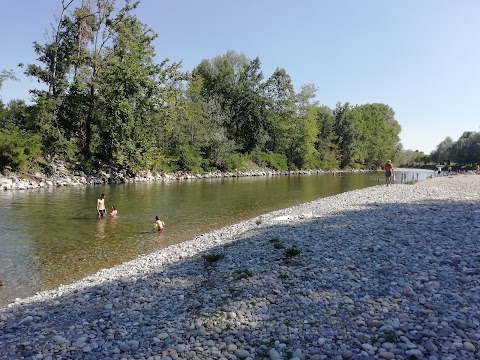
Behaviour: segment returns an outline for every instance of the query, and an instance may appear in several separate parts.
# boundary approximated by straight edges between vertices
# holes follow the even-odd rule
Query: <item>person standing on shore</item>
[[[97,205],[96,207],[98,215],[98,218],[102,218],[104,217],[106,213],[105,202],[105,195],[102,193],[100,198],[98,199],[97,200]]]
[[[384,165],[385,177],[385,182],[387,186],[390,184],[392,184],[393,166],[391,160],[387,160],[389,161]]]

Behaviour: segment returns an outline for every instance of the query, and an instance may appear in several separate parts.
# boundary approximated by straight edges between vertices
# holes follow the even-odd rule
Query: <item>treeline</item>
[[[480,164],[480,132],[466,131],[457,141],[453,141],[451,137],[448,137],[438,145],[435,151],[430,154],[430,159],[435,162],[444,164],[448,162],[452,163],[468,165],[476,165]]]
[[[226,171],[257,166],[279,169],[297,169],[378,168],[387,159],[394,159],[402,150],[399,140],[400,126],[395,119],[393,109],[385,104],[350,105],[338,103],[333,110],[315,101],[316,87],[310,84],[302,86],[298,93],[294,89],[291,77],[280,67],[264,79],[259,58],[251,59],[232,51],[203,61],[190,72],[183,72],[180,64],[166,60],[156,63],[153,43],[157,34],[133,15],[138,3],[126,2],[122,9],[115,10],[113,0],[83,1],[75,8],[72,0],[62,2],[59,19],[45,44],[34,43],[38,63],[24,66],[25,73],[44,84],[44,90],[31,90],[33,103],[27,105],[22,99],[0,104],[0,167],[10,166],[15,169],[27,169],[56,158],[87,171],[108,164],[133,174],[141,170],[167,171],[186,170],[197,172],[217,170]]]

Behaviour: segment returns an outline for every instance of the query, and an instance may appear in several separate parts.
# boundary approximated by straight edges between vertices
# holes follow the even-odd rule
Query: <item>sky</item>
[[[381,103],[389,105],[395,112],[395,118],[402,127],[400,138],[404,148],[429,153],[448,136],[455,141],[466,131],[480,131],[480,120],[476,108],[480,102],[480,0],[403,0],[399,1],[375,0],[205,0],[142,0],[135,13],[141,21],[158,33],[155,46],[159,63],[166,58],[173,62],[181,62],[183,71],[192,71],[203,59],[211,59],[232,50],[252,60],[259,56],[265,81],[278,68],[283,68],[292,79],[295,88],[298,92],[302,85],[313,84],[317,89],[317,102],[333,109],[338,102],[354,105]],[[26,77],[17,65],[36,63],[33,42],[45,43],[45,35],[61,8],[61,0],[11,0],[0,14],[0,70],[14,70],[20,81],[6,81],[0,91],[0,95],[4,104],[13,99],[31,100],[29,89],[42,88],[35,79]],[[124,0],[117,0],[119,6]]]

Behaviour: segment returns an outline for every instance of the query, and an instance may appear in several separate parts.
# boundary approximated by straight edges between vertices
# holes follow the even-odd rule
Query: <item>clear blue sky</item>
[[[354,104],[385,103],[392,107],[402,128],[400,136],[405,149],[419,150],[428,153],[449,135],[456,141],[464,131],[479,131],[480,120],[477,107],[480,102],[480,0],[406,0],[396,1],[374,0],[243,0],[239,1],[217,0],[194,1],[190,0],[143,0],[136,12],[140,20],[154,29],[159,35],[155,45],[159,61],[165,58],[182,63],[183,70],[190,71],[204,59],[210,59],[231,50],[245,54],[250,60],[259,55],[265,79],[277,68],[284,68],[291,77],[298,92],[301,85],[312,83],[318,88],[317,99],[322,104],[334,108],[337,102]],[[16,64],[36,62],[32,45],[34,40],[44,43],[44,34],[60,8],[61,0],[10,0],[0,14],[0,34],[1,44],[0,69],[14,69],[21,82],[4,82],[0,95],[5,103],[12,99],[30,99],[28,90],[39,86],[35,79],[26,78]]]

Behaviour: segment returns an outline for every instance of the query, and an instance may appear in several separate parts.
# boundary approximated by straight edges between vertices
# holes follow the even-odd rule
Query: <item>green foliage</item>
[[[42,147],[41,140],[39,135],[26,132],[12,125],[0,130],[0,168],[4,168],[5,166],[9,166],[14,170],[28,170],[32,161],[36,161],[41,154]]]
[[[236,153],[232,153],[234,154],[228,154],[221,156],[217,160],[216,165],[219,170],[229,172],[235,171],[239,171],[242,169],[243,165],[246,160],[243,155]]]
[[[268,168],[276,170],[286,170],[288,169],[286,156],[283,154],[274,153],[270,152],[268,153],[257,151],[251,153],[251,158],[254,163],[261,167]]]
[[[248,278],[253,276],[254,274],[251,270],[247,269],[243,269],[245,270],[237,271],[235,273],[235,280],[240,280]]]
[[[281,241],[277,238],[274,238],[270,239],[270,242],[273,243],[274,248],[277,249],[284,249],[285,247]]]
[[[203,172],[202,165],[203,163],[203,159],[199,152],[192,146],[186,146],[181,148],[178,161],[178,168],[180,169],[189,171],[195,173],[199,173]]]
[[[135,16],[133,11],[140,3],[125,1],[117,12],[114,0],[85,3],[74,9],[67,9],[73,2],[64,3],[46,44],[33,43],[38,62],[27,66],[26,73],[47,86],[48,90],[33,90],[35,103],[30,107],[19,102],[0,108],[0,118],[24,130],[33,131],[41,136],[45,158],[59,157],[86,167],[98,167],[100,163],[107,163],[134,174],[142,170],[166,171],[185,170],[196,172],[219,170],[224,171],[240,171],[259,167],[279,170],[312,168],[333,169],[347,167],[362,168],[379,166],[386,159],[401,153],[398,136],[400,128],[390,107],[383,104],[371,104],[356,106],[338,104],[334,111],[316,102],[316,87],[311,84],[304,85],[296,94],[291,77],[279,67],[265,82],[259,58],[251,59],[233,51],[203,61],[189,74],[181,73],[179,64],[167,61],[155,62],[155,33]],[[463,139],[456,148],[449,149],[463,159],[471,159],[475,148],[469,139]],[[14,74],[2,71],[0,81],[13,78]]]
[[[401,150],[396,152],[394,159],[396,160],[394,162],[400,165],[409,167],[414,166],[420,166],[426,163],[428,159],[427,155],[421,151],[415,150],[416,151],[410,150]]]
[[[453,139],[451,137],[447,137],[447,138],[437,145],[436,150],[433,151],[430,155],[431,160],[437,163],[442,163],[447,160],[452,159],[453,152],[452,150],[454,143]]]
[[[369,104],[352,107],[347,103],[343,105],[339,103],[334,111],[335,121],[333,128],[340,157],[340,167],[342,168],[350,166],[356,168],[360,167],[375,168],[381,166],[385,159],[394,157],[399,141],[400,126],[394,118],[394,112],[389,106],[382,104]]]
[[[19,81],[15,74],[13,70],[8,70],[2,69],[4,70],[0,71],[0,91],[2,87],[4,82],[7,80]]]
[[[458,166],[467,169],[471,169],[475,165],[480,164],[480,132],[465,131],[456,142],[449,136],[437,146],[436,150],[431,153],[429,157],[429,160],[434,163],[446,164],[449,163],[455,163],[458,165],[465,165],[463,166]]]
[[[450,159],[444,159],[447,160],[451,160],[457,163],[466,164],[480,164],[480,132],[472,132],[468,131],[463,133],[461,137],[451,146],[450,151]]]
[[[177,159],[173,157],[163,154],[159,149],[155,149],[153,154],[152,155],[151,170],[155,172],[170,172],[178,170],[178,169],[175,164],[177,163]]]
[[[296,256],[300,254],[300,250],[294,247],[289,248],[285,249],[285,256],[288,257],[292,257]]]

